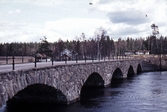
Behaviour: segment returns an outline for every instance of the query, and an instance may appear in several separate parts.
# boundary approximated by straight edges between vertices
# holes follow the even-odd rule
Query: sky
[[[167,0],[0,0],[0,43],[13,42],[40,42],[43,37],[45,36],[49,42],[54,42],[60,39],[65,40],[77,40],[84,32],[86,39],[95,38],[95,32],[98,32],[98,29],[103,28],[110,37],[115,40],[119,38],[125,39],[128,37],[134,38],[147,37],[152,35],[152,31],[151,26],[153,23],[158,26],[160,35],[167,36]]]

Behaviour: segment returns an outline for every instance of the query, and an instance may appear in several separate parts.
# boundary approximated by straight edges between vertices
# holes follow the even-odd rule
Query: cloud
[[[88,36],[89,36],[88,38],[93,35],[96,29],[102,26],[103,27],[107,26],[107,24],[108,20],[104,19],[98,19],[82,18],[67,18],[69,19],[65,19],[54,21],[47,21],[45,24],[45,31],[53,31],[62,36],[62,39],[76,38],[74,37],[81,35],[83,33],[84,33]]]
[[[98,0],[97,2],[100,4],[107,4],[111,2],[111,0]]]
[[[0,0],[0,2],[4,3],[8,2],[6,3],[12,3],[10,2],[21,4],[30,4],[38,6],[42,6],[46,7],[50,6],[53,7],[51,6],[55,7],[53,6],[68,4],[70,2],[78,2],[78,0],[70,0],[72,1],[68,0],[69,1],[65,0],[11,0],[13,1],[9,0]],[[79,2],[81,2],[80,0]]]
[[[67,3],[63,0],[27,0],[27,3],[30,3],[35,4],[41,6],[51,6],[64,4]]]
[[[95,12],[101,12],[105,13],[107,18],[109,19],[112,24],[109,24],[113,27],[109,28],[109,30],[110,34],[115,35],[121,36],[122,37],[131,36],[135,37],[139,36],[147,36],[151,35],[152,31],[151,27],[149,26],[154,23],[159,26],[160,33],[163,35],[167,35],[167,28],[164,26],[167,26],[167,21],[166,23],[167,15],[167,1],[165,0],[157,1],[159,0],[128,0],[124,1],[120,0],[96,0],[96,7],[93,7]],[[145,16],[146,14],[147,16],[147,17]]]
[[[24,23],[20,22],[14,22],[4,21],[0,21],[0,42],[3,42],[1,43],[6,42],[34,42],[39,40],[41,35],[39,35],[41,34],[37,32],[39,32],[39,28],[38,27],[33,25],[34,24],[30,24],[23,22]]]
[[[2,31],[6,31],[4,30],[9,31],[16,30],[20,30],[24,27],[28,25],[27,24],[26,22],[14,22],[4,21],[0,21],[0,30]]]
[[[48,41],[52,42],[56,41],[60,38],[63,40],[70,40],[75,39],[76,36],[79,36],[83,33],[85,33],[86,37],[89,38],[94,36],[94,32],[99,28],[102,27],[107,30],[107,34],[111,37],[123,37],[145,37],[151,35],[152,31],[151,26],[154,23],[159,26],[159,30],[162,35],[167,35],[167,21],[167,1],[165,0],[157,1],[159,0],[125,0],[127,1],[119,0],[86,0],[82,1],[74,0],[69,0],[68,2],[65,0],[58,1],[52,0],[21,0],[23,1],[13,0],[11,3],[11,0],[1,0],[1,5],[2,9],[0,12],[0,14],[3,18],[0,19],[0,42],[10,41],[8,42],[16,41],[21,42],[39,41],[44,36],[48,37]],[[90,2],[94,4],[89,5]],[[145,16],[147,13],[147,17]]]
[[[16,9],[16,10],[11,11],[13,10],[9,10],[9,12],[7,13],[12,14],[20,14],[21,12],[21,10],[20,9]]]
[[[76,39],[76,37],[81,35],[84,32],[87,38],[88,39],[93,36],[94,36],[94,33],[97,28],[102,27],[107,29],[109,27],[108,24],[109,20],[103,19],[99,19],[81,18],[66,18],[68,19],[64,19],[53,21],[48,21],[46,22],[44,27],[39,26],[38,24],[32,23],[28,23],[14,22],[4,21],[0,23],[0,30],[1,28],[0,35],[0,42],[6,42],[4,41],[11,42],[15,41],[22,42],[31,42],[40,41],[40,37],[41,39],[44,35],[45,36],[47,37],[49,42],[54,42],[58,40],[60,38],[63,40],[71,40]]]
[[[109,17],[110,21],[117,24],[118,23],[124,23],[132,25],[133,25],[146,23],[150,20],[146,18],[145,14],[144,14],[140,11],[135,10],[131,11],[127,10],[129,11],[122,11],[108,12],[107,16]]]

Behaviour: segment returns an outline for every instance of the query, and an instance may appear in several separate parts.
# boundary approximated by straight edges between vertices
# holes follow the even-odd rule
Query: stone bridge
[[[37,94],[43,94],[43,92],[42,88],[48,91],[44,91],[52,94],[49,95],[53,98],[50,98],[50,102],[56,102],[62,104],[69,104],[75,101],[80,99],[81,91],[83,87],[105,87],[110,85],[113,80],[121,79],[129,77],[141,72],[144,70],[143,65],[141,60],[124,60],[120,61],[109,61],[92,63],[76,64],[56,65],[48,67],[30,69],[17,71],[13,71],[0,73],[0,107],[7,103],[5,102],[12,98],[19,99],[18,93],[19,95],[23,94],[20,92],[24,91],[28,92],[32,94],[35,90],[36,91],[40,92]],[[43,100],[42,98],[38,98],[38,100]]]

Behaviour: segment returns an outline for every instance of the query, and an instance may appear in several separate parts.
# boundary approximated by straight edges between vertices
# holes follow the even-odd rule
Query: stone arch
[[[111,81],[111,86],[115,86],[114,87],[121,83],[122,83],[123,79],[123,74],[120,68],[116,68],[114,72],[113,73]]]
[[[83,87],[98,87],[96,88],[100,87],[104,87],[104,81],[100,74],[96,72],[95,72],[90,75],[89,76],[83,85]]]
[[[130,66],[128,70],[127,77],[131,77],[135,75],[135,73],[133,68],[130,64]]]
[[[138,74],[142,72],[142,69],[140,64],[138,64],[137,69],[137,74]]]
[[[99,73],[95,72],[94,72],[90,75],[89,76],[83,85],[81,89],[80,96],[80,101],[83,105],[83,103],[87,103],[88,102],[90,98],[94,98],[103,94],[105,93],[101,91],[99,93],[99,89],[104,88],[104,83],[105,83],[102,77]]]
[[[122,79],[123,78],[123,74],[120,68],[116,68],[114,72],[113,71],[112,80],[118,79]]]
[[[11,103],[27,103],[25,102],[30,103],[46,103],[63,104],[67,104],[67,99],[65,95],[58,89],[55,89],[54,87],[46,85],[47,84],[40,84],[38,83],[30,85],[16,93],[12,98],[7,101],[7,105],[9,101],[9,105]]]

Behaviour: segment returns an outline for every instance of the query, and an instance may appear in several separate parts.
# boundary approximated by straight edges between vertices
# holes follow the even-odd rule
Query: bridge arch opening
[[[127,78],[128,76],[128,78],[134,76],[135,74],[134,70],[132,66],[130,66],[128,70]]]
[[[140,74],[142,71],[141,65],[139,64],[138,63],[137,70],[137,74]]]
[[[84,87],[88,87],[93,88],[91,87],[95,88],[99,88],[104,87],[104,82],[103,78],[97,73],[95,72],[93,73],[88,77],[83,86]]]
[[[95,72],[91,74],[87,79],[81,89],[80,98],[81,105],[82,104],[87,104],[90,100],[90,99],[98,97],[105,94],[104,93],[104,92],[102,88],[104,88],[104,82],[103,78],[97,73]]]
[[[123,79],[123,74],[120,68],[117,68],[113,73],[111,81],[111,85],[112,87],[116,87],[120,85],[121,83],[122,85]]]
[[[10,108],[10,107],[12,108],[13,106],[17,108],[18,104],[20,108],[20,104],[22,106],[32,105],[36,106],[34,105],[46,105],[50,104],[59,105],[63,105],[67,104],[67,99],[65,95],[58,89],[56,89],[53,87],[43,84],[32,84],[34,85],[30,85],[25,88],[24,89],[20,91],[10,99],[7,102],[7,107]]]

